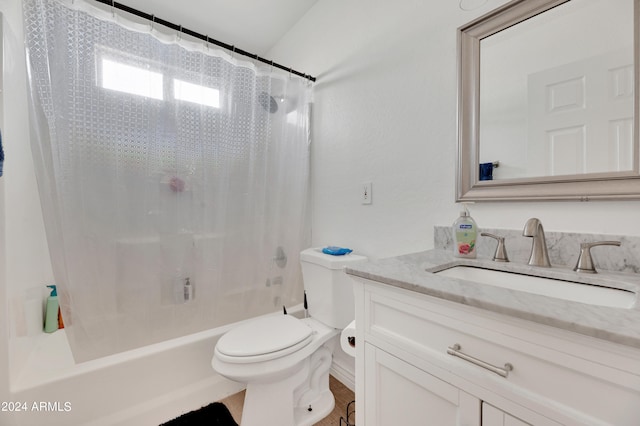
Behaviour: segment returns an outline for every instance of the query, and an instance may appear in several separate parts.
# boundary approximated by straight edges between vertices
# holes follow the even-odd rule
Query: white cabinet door
[[[483,402],[482,405],[482,426],[531,426],[530,424],[516,418],[512,416],[493,406]]]
[[[399,359],[376,347],[366,343],[365,350],[365,419],[361,419],[368,426],[409,425],[442,426],[481,426],[481,401],[457,388]],[[362,421],[358,415],[358,422]]]

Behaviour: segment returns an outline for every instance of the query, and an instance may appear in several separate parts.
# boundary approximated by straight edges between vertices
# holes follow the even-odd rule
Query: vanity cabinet
[[[366,342],[365,347],[365,380],[367,387],[365,407],[366,411],[366,425],[376,426],[395,425],[443,425],[480,426],[481,401],[477,398],[427,372],[416,367]]]
[[[640,424],[640,350],[503,314],[492,312],[361,278],[354,277],[357,328],[356,369],[357,423],[369,426],[407,425],[468,426],[524,426],[591,425],[636,426]]]

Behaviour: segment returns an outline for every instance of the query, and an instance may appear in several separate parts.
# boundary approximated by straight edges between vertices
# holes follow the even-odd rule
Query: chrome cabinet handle
[[[509,372],[513,370],[513,365],[509,363],[505,363],[503,368],[495,366],[479,359],[464,353],[460,351],[462,347],[457,343],[447,349],[447,354],[458,357],[464,360],[486,369],[501,376],[506,378],[508,376]]]

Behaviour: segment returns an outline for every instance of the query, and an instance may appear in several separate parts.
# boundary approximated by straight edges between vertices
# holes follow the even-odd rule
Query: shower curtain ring
[[[205,36],[205,45],[207,50],[209,50],[209,38],[208,34],[206,35]]]
[[[153,13],[151,16],[151,24],[150,29],[152,33],[154,29],[155,20],[155,16]]]
[[[115,14],[115,1],[113,0],[111,0],[111,6],[112,16],[114,19],[116,15]]]
[[[232,45],[232,54],[231,56],[234,60],[235,58],[235,45]]]
[[[292,68],[290,68],[289,71],[289,79],[291,79],[292,75]]]

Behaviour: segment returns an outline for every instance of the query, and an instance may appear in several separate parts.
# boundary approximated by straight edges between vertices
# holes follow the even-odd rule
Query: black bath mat
[[[228,409],[223,403],[218,402],[214,402],[200,409],[186,413],[175,419],[165,423],[159,426],[197,426],[201,425],[205,426],[238,426]]]

